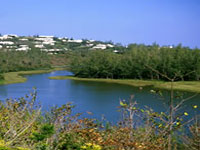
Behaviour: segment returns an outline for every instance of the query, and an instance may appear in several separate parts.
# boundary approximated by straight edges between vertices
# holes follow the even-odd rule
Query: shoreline
[[[153,80],[125,79],[107,79],[99,78],[101,79],[93,78],[82,78],[71,76],[52,76],[54,77],[49,77],[49,79],[58,80],[71,80],[82,81],[97,82],[112,83],[124,85],[127,85],[135,87],[144,87],[151,86],[156,89],[159,89],[170,90],[171,84],[171,82],[161,81]],[[49,73],[53,71],[62,70],[66,70],[66,68],[52,68],[54,69],[49,69],[25,71],[11,72],[5,73],[3,74],[5,79],[6,80],[0,80],[0,85],[5,85],[9,84],[22,83],[27,81],[27,78],[23,76],[26,75],[39,74],[48,73]],[[177,81],[179,82],[174,82],[174,90],[189,92],[200,93],[200,81]]]
[[[0,80],[0,85],[5,85],[9,84],[22,83],[27,81],[27,78],[23,76],[25,75],[27,75],[38,74],[49,73],[53,71],[62,70],[66,70],[63,68],[55,68],[51,69],[47,69],[35,70],[25,71],[11,72],[5,73],[3,74],[5,79],[4,80]]]
[[[144,87],[151,86],[156,89],[159,89],[170,90],[171,86],[171,82],[160,81],[154,80],[145,80],[127,79],[105,79],[87,78],[82,78],[71,76],[55,76],[53,77],[49,77],[49,79],[58,80],[68,80],[85,81],[96,82],[113,83],[127,85],[135,87]],[[189,92],[200,93],[200,81],[177,81],[179,82],[174,82],[174,90]]]

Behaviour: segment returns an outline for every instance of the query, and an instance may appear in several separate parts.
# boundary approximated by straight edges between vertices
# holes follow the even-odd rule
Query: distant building
[[[54,36],[51,36],[41,35],[38,37],[43,38],[54,38]]]
[[[44,45],[35,45],[36,48],[44,48]]]
[[[81,43],[84,41],[82,40],[68,40],[68,42]]]
[[[6,48],[16,48],[16,46],[6,46]]]
[[[55,41],[44,41],[43,44],[46,45],[53,45],[51,46],[55,45]]]
[[[95,44],[90,43],[92,44],[88,44],[85,46],[90,47],[91,47]]]
[[[20,45],[20,48],[16,49],[16,51],[26,51],[30,50],[29,46],[27,45]]]
[[[18,39],[21,41],[28,41],[28,39],[24,39],[26,38],[22,39]]]
[[[119,53],[119,51],[117,50],[112,51],[115,53]]]
[[[39,36],[39,38],[35,38],[35,40],[40,41],[42,41],[42,44],[47,45],[55,45],[55,41],[53,40],[53,36]]]
[[[113,48],[114,46],[115,45],[109,44],[107,44],[107,47]]]
[[[11,41],[0,41],[0,44],[5,45],[13,45],[15,43]]]
[[[108,47],[104,44],[98,44],[91,49],[106,49]]]
[[[0,37],[0,40],[4,40],[11,39],[13,38],[7,35],[4,35]]]
[[[168,46],[163,46],[163,48],[174,48],[174,46],[170,45]]]

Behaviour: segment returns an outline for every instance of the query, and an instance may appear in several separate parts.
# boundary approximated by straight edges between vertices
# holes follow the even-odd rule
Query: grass
[[[89,81],[98,82],[113,83],[127,85],[137,87],[153,86],[154,88],[163,89],[169,90],[172,83],[168,82],[153,80],[144,80],[126,79],[105,79],[87,78],[80,78],[72,76],[56,76],[54,77],[49,77],[49,79],[53,79],[62,80],[67,79],[81,81]],[[26,82],[27,79],[23,76],[25,75],[38,74],[44,73],[48,73],[57,70],[62,70],[65,68],[55,68],[53,69],[43,70],[25,71],[14,72],[4,73],[4,76],[5,80],[0,80],[0,85],[17,83],[21,83]],[[183,91],[200,93],[200,81],[180,81],[178,82],[174,82],[174,90],[178,90]]]
[[[63,68],[53,68],[55,69],[39,70],[27,71],[11,72],[6,73],[2,74],[4,75],[4,80],[0,80],[0,85],[11,84],[17,83],[21,83],[26,82],[27,79],[23,76],[25,75],[38,74],[44,73],[48,73],[56,70],[63,70]]]
[[[87,78],[82,78],[71,76],[57,76],[53,77],[49,77],[49,79],[63,80],[66,79],[81,81],[88,81],[99,82],[114,83],[128,85],[136,87],[140,87],[151,86],[155,88],[161,89],[170,90],[171,86],[171,82],[167,82],[154,80],[144,80],[126,79],[105,79]],[[179,82],[174,82],[174,90],[177,90],[191,92],[200,93],[200,81],[177,81]]]

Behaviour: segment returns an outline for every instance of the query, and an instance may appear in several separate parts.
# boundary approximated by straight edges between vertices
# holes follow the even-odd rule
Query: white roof
[[[78,43],[82,43],[83,40],[68,40],[68,42],[73,42]]]
[[[24,41],[28,41],[28,39],[20,39],[18,40]]]
[[[38,37],[47,38],[53,38],[55,36],[51,36],[41,35]]]
[[[16,51],[27,51],[31,48],[26,47],[23,47],[16,49]]]
[[[11,41],[0,41],[0,44],[7,45],[13,45],[15,43]]]

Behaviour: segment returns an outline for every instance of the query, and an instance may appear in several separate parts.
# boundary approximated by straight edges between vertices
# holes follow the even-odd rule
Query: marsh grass
[[[56,76],[54,77],[49,77],[49,79],[59,80],[63,80],[70,79],[70,80],[85,81],[100,82],[111,83],[122,84],[136,87],[140,87],[151,86],[154,88],[161,89],[170,90],[171,86],[171,82],[164,81],[152,80],[143,80],[125,79],[105,79],[87,78],[82,78],[71,76]],[[200,81],[176,81],[178,82],[174,82],[174,90],[184,91],[187,92],[191,92],[200,93]]]
[[[53,71],[60,70],[64,70],[64,68],[52,68],[54,69],[49,69],[37,70],[27,71],[11,72],[5,73],[3,74],[4,78],[4,80],[0,80],[0,85],[11,84],[17,83],[21,83],[26,82],[27,79],[23,76],[25,75],[40,74],[45,73],[49,73]]]

